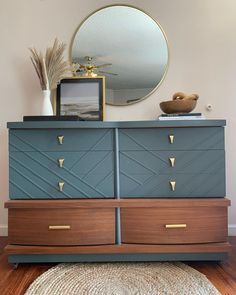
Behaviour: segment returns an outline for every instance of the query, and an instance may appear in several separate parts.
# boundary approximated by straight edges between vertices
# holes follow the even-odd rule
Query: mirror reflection
[[[159,86],[163,79],[167,70],[168,58],[168,47],[166,39],[162,29],[153,19],[143,12],[138,9],[132,7],[120,5],[116,5],[103,8],[89,16],[79,27],[74,36],[71,47],[71,62],[79,64],[77,71],[77,75],[88,76],[106,76],[106,103],[113,105],[126,105],[135,103],[145,98]]]

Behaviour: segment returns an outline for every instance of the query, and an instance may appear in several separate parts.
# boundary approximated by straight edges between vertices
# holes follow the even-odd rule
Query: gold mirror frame
[[[72,66],[72,50],[75,38],[79,30],[82,26],[91,16],[100,11],[107,8],[112,7],[116,7],[120,6],[124,7],[128,7],[139,10],[145,14],[153,20],[159,28],[163,35],[165,42],[166,40],[167,56],[167,62],[164,69],[164,72],[161,79],[157,84],[149,93],[142,97],[141,97],[134,101],[126,104],[116,104],[110,103],[106,101],[107,106],[108,105],[117,106],[126,106],[134,104],[139,102],[147,98],[153,94],[160,86],[163,82],[166,76],[169,66],[170,60],[170,56],[169,43],[166,35],[162,27],[150,14],[145,11],[144,10],[132,5],[122,4],[113,4],[105,6],[104,6],[92,12],[86,17],[83,20],[78,26],[73,34],[69,48],[69,60]]]

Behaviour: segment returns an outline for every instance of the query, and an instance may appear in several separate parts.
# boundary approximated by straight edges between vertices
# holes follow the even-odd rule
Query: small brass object
[[[165,228],[170,229],[181,228],[185,228],[188,226],[185,224],[167,224],[166,223]]]
[[[177,160],[173,157],[169,158],[169,159],[171,167],[174,167],[175,165],[175,160]]]
[[[169,135],[169,141],[172,145],[174,142],[174,135]]]
[[[69,225],[49,225],[49,230],[70,230],[71,228],[71,226]]]
[[[170,181],[171,190],[174,191],[175,191],[176,185],[176,181]]]
[[[58,163],[60,168],[62,168],[64,164],[64,159],[58,159]]]
[[[60,145],[62,145],[64,140],[64,136],[62,134],[61,136],[57,136],[58,141]]]
[[[64,186],[65,183],[61,181],[62,182],[58,182],[59,189],[62,193]]]

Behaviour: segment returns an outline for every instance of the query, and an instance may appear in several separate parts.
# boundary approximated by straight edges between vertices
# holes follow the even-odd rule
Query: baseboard
[[[231,236],[236,236],[236,224],[229,224],[228,227],[228,235]]]
[[[0,236],[8,236],[8,226],[3,224],[0,224]]]
[[[229,224],[228,227],[228,235],[231,236],[236,236],[236,224]],[[8,234],[8,226],[6,225],[2,225],[4,224],[0,225],[0,236],[7,236]]]

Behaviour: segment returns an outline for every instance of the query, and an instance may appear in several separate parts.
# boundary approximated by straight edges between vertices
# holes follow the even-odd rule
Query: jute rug
[[[153,263],[86,263],[60,264],[50,269],[35,280],[28,289],[25,295],[218,295],[220,294],[212,284],[208,280],[205,276],[194,269],[182,263],[155,262]]]

